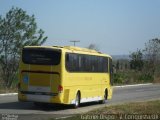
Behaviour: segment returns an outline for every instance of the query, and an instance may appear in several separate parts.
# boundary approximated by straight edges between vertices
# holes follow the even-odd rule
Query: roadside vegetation
[[[160,83],[160,39],[157,38],[149,40],[146,44],[145,42],[145,47],[143,50],[137,49],[137,51],[133,52],[129,55],[129,59],[125,59],[113,60],[114,68],[113,66],[114,73],[113,77],[114,85],[121,84],[126,84],[145,83]]]
[[[118,105],[110,106],[104,108],[89,112],[89,114],[102,114],[100,113],[107,114],[160,114],[160,100],[155,100],[157,101],[140,102],[130,103]]]
[[[121,117],[122,117],[121,119],[125,119],[125,115],[141,115],[137,117],[140,117],[142,115],[151,115],[147,117],[155,117],[155,120],[158,120],[158,118],[157,118],[160,113],[160,100],[155,100],[157,101],[140,102],[130,103],[118,105],[109,106],[91,111],[90,112],[79,115],[75,115],[75,116],[64,119],[62,120],[80,120],[84,119],[85,120],[90,119],[94,120],[103,119],[114,120],[120,120],[120,118]],[[55,120],[53,119],[55,118],[51,119],[49,120]],[[145,120],[147,119],[143,119],[141,120]],[[136,120],[135,118],[134,120]]]

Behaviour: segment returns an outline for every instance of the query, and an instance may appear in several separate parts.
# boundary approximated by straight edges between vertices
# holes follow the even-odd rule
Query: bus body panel
[[[82,75],[80,72],[78,76],[78,73],[74,73],[73,72],[71,77],[69,74],[72,74],[71,73],[65,73],[68,74],[68,75],[68,78],[66,74],[66,77],[65,82],[63,82],[65,89],[68,89],[69,91],[69,98],[68,96],[69,102],[65,104],[68,104],[73,103],[74,100],[78,90],[79,91],[81,92],[81,103],[85,102],[101,100],[103,99],[103,97],[105,89],[108,89],[108,99],[111,99],[112,95],[112,89],[109,84],[110,84],[109,79],[109,75],[104,73],[102,75],[101,73],[97,74],[90,73],[86,73]],[[86,84],[87,82],[87,86]]]

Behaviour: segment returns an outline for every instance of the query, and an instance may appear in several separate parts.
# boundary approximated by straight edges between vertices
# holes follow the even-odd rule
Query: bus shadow
[[[11,109],[24,110],[33,110],[48,111],[58,111],[70,109],[74,109],[75,108],[71,105],[55,104],[51,104],[36,106],[31,102],[11,102],[7,103],[0,103],[0,109],[9,109],[13,110]],[[98,105],[98,102],[91,102],[89,103],[85,103],[81,104],[80,108],[83,107],[87,107],[95,105]]]

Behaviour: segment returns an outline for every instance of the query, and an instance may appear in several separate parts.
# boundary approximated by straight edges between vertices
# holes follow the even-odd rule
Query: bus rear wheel
[[[78,92],[76,96],[74,107],[74,108],[78,108],[80,105],[80,93]]]

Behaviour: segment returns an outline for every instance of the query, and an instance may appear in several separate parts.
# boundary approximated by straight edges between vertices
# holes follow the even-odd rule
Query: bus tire
[[[108,90],[106,89],[104,93],[103,99],[99,102],[102,104],[105,104],[108,98]]]
[[[80,106],[80,92],[77,92],[75,100],[74,108],[76,109],[77,108]]]

